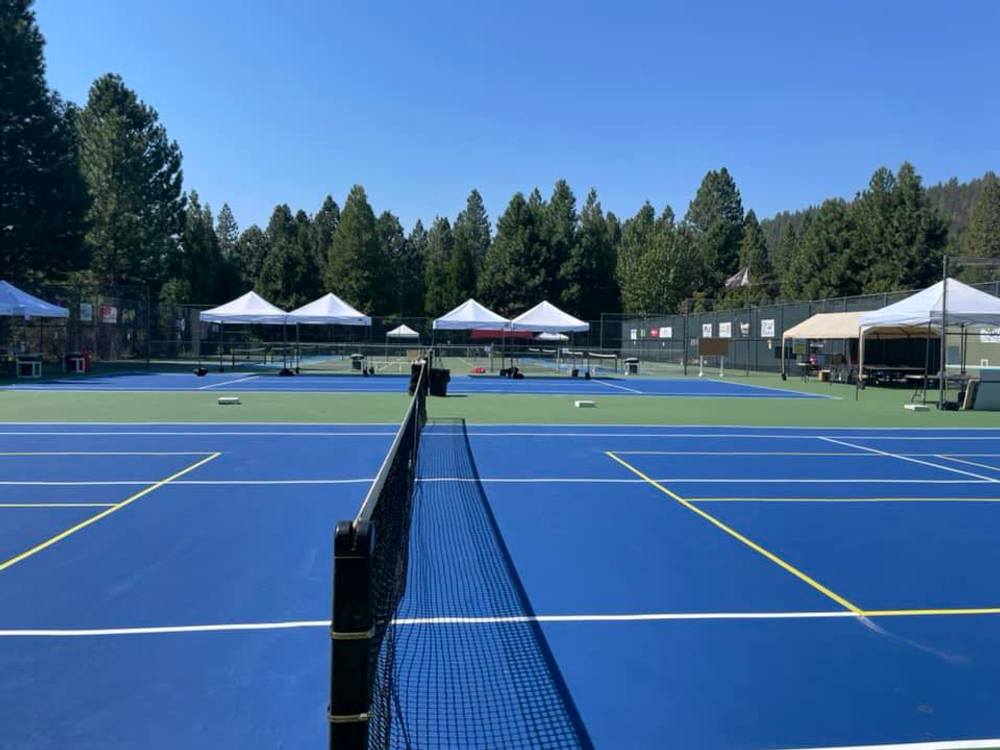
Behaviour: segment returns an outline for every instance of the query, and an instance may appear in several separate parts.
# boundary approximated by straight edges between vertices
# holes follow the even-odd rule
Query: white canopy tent
[[[385,333],[387,338],[419,338],[419,333],[403,323],[399,326]]]
[[[865,339],[872,335],[881,335],[888,330],[920,332],[924,335],[941,334],[940,387],[943,395],[947,365],[945,343],[948,329],[958,327],[963,330],[968,326],[977,325],[1000,326],[1000,299],[956,280],[948,278],[893,304],[877,310],[862,314],[859,320],[859,372],[863,372]]]
[[[288,313],[288,322],[299,324],[371,326],[371,318],[363,314],[332,293],[329,293]]]
[[[486,308],[475,300],[471,298],[444,315],[433,321],[433,330],[509,330],[511,321]]]
[[[542,301],[532,308],[518,316],[511,321],[512,330],[553,333],[580,332],[589,331],[589,324],[576,318],[561,310],[547,301]]]
[[[261,297],[256,292],[251,291],[225,304],[199,313],[199,319],[204,322],[224,324],[250,324],[283,325],[287,322],[288,314]]]
[[[220,372],[224,370],[224,325],[232,324],[286,325],[288,314],[261,297],[252,290],[245,294],[223,305],[199,313],[199,321],[220,324],[221,328],[219,347],[219,366]],[[199,337],[199,361],[201,358],[201,341]]]
[[[570,337],[566,334],[560,333],[542,332],[537,335],[534,340],[541,342],[568,342]]]
[[[69,310],[45,301],[26,292],[5,281],[0,281],[0,316],[21,317],[27,319],[35,317],[40,318],[69,318]]]

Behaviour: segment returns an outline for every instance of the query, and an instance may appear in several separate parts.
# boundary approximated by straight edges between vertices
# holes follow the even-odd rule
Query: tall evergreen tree
[[[427,233],[419,218],[410,233],[405,244],[405,253],[399,261],[399,277],[406,280],[401,282],[398,292],[398,305],[400,314],[409,317],[423,316],[424,312],[424,268],[428,242]]]
[[[647,297],[643,289],[643,274],[642,258],[652,248],[656,231],[656,214],[651,204],[647,201],[640,209],[635,216],[625,221],[621,231],[621,237],[617,252],[616,276],[620,289],[622,305],[622,310],[627,313],[636,313],[647,312],[644,307]]]
[[[217,237],[220,250],[225,258],[233,258],[236,243],[239,237],[239,227],[228,203],[223,203],[216,220],[215,233]]]
[[[561,299],[564,286],[564,267],[570,259],[577,241],[578,219],[575,196],[567,182],[561,179],[556,182],[550,199],[543,207],[543,244],[544,252],[543,261],[545,276],[544,297],[551,300]]]
[[[399,219],[389,211],[384,211],[376,221],[376,225],[382,247],[387,259],[387,275],[390,280],[386,286],[387,292],[382,311],[386,314],[396,315],[400,313],[403,294],[402,290],[405,285],[414,281],[406,276],[406,269],[404,265],[406,257],[406,236]]]
[[[328,286],[351,305],[370,314],[382,312],[387,300],[392,298],[391,280],[387,278],[387,259],[376,227],[375,216],[362,186],[356,184],[349,192],[330,246],[327,269]]]
[[[920,180],[912,165],[905,162],[894,176],[889,169],[881,168],[875,172],[866,191],[859,196],[851,207],[856,234],[852,249],[860,256],[859,265],[863,262],[864,292],[878,292],[923,287],[940,277],[942,253],[947,243],[947,227],[930,204]]]
[[[297,307],[309,300],[295,288],[304,271],[301,256],[298,246],[298,229],[295,218],[287,204],[282,204],[275,207],[270,218],[266,232],[267,253],[263,259],[260,272],[255,284],[256,291],[277,306],[287,309]]]
[[[257,226],[253,225],[241,233],[236,243],[234,250],[236,267],[239,279],[243,287],[254,288],[259,278],[268,249],[267,235]]]
[[[295,243],[299,275],[295,282],[296,297],[301,301],[297,301],[296,307],[319,297],[327,291],[324,284],[323,267],[325,258],[321,257],[317,242],[317,232],[312,219],[304,210],[298,210],[295,216]]]
[[[16,282],[40,278],[58,279],[66,272],[83,269],[89,261],[84,243],[85,217],[89,201],[85,184],[80,176],[75,126],[75,109],[64,106],[57,96],[48,91],[44,78],[43,39],[38,29],[30,0],[3,0],[0,4],[0,268],[4,277]]]
[[[518,314],[536,304],[545,297],[546,287],[545,252],[543,241],[544,202],[536,189],[526,201],[522,193],[516,193],[497,222],[497,234],[484,260],[478,283],[479,294],[483,303],[505,316]]]
[[[477,274],[482,265],[483,260],[491,242],[491,231],[490,222],[481,196],[477,190],[473,189],[468,196],[465,209],[458,214],[453,227],[456,254],[463,256],[467,255],[471,257],[473,265],[473,275]],[[474,284],[468,290],[470,294],[474,288]]]
[[[709,171],[703,179],[685,217],[685,223],[693,233],[703,272],[697,283],[701,291],[712,297],[718,291],[727,277],[736,272],[744,217],[740,194],[730,173],[724,167],[717,171]]]
[[[198,304],[208,304],[222,302],[220,291],[226,274],[225,263],[209,206],[201,204],[197,192],[193,191],[188,195],[180,246],[172,264],[171,295],[177,295],[179,289],[186,289],[188,296],[186,302]]]
[[[790,223],[782,228],[781,233],[771,257],[771,263],[780,286],[784,286],[789,264],[796,251],[798,240],[798,235],[794,226]]]
[[[332,239],[337,229],[340,219],[340,210],[338,205],[331,196],[327,194],[319,210],[313,218],[313,222],[316,264],[320,271],[321,280],[327,280],[327,266]]]
[[[90,223],[87,240],[92,252],[92,270],[99,280],[113,284],[140,282],[158,288],[177,248],[177,238],[184,221],[180,148],[169,139],[154,109],[139,100],[117,75],[108,74],[99,79],[91,86],[87,105],[79,117],[82,170],[93,201],[87,216]]]
[[[448,219],[444,217],[436,217],[427,233],[424,266],[424,310],[428,316],[438,316],[455,306],[455,295],[450,283],[449,270],[450,262],[454,247],[454,236]]]
[[[818,299],[859,293],[861,289],[861,274],[864,258],[851,246],[857,235],[853,213],[847,203],[841,199],[832,199],[824,202],[813,214],[806,226],[793,254],[788,260],[788,272],[783,275],[782,296],[790,300]]]
[[[726,291],[726,301],[732,306],[741,306],[749,302],[764,302],[776,287],[773,271],[768,253],[766,237],[756,217],[755,213],[752,209],[747,212],[744,222],[740,246],[738,269],[747,271],[750,285]]]
[[[590,189],[580,215],[579,230],[567,260],[561,271],[562,292],[561,303],[571,313],[584,320],[597,320],[602,312],[615,312],[618,308],[618,288],[615,280],[616,242],[613,228],[603,211],[595,189]]]
[[[972,209],[967,230],[964,237],[963,250],[965,255],[980,258],[1000,259],[1000,180],[994,172],[990,171],[983,177],[981,189]],[[983,267],[975,267],[967,270],[962,276],[971,281],[981,281],[996,277],[996,269],[988,270]]]

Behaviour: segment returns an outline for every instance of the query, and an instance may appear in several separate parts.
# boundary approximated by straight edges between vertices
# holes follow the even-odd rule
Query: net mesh
[[[405,593],[383,643],[376,681],[380,714],[370,722],[369,748],[585,748],[591,745],[522,586],[481,485],[462,420],[436,421],[427,424],[416,476],[449,481],[418,481],[414,495],[409,543],[411,554],[408,567],[396,571],[406,575]]]
[[[374,533],[371,563],[370,605],[373,619],[373,636],[370,642],[369,663],[375,667],[368,670],[371,677],[370,736],[376,736],[375,728],[392,720],[393,675],[389,665],[393,664],[396,648],[396,635],[390,624],[405,590],[407,579],[410,521],[413,502],[414,476],[421,433],[426,420],[426,399],[429,364],[425,362],[414,385],[414,396],[388,454],[355,520],[371,523]]]

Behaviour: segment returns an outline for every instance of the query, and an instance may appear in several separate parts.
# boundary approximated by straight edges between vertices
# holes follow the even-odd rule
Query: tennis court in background
[[[367,377],[344,375],[303,375],[295,377],[280,377],[274,374],[210,373],[202,377],[180,373],[135,372],[78,378],[68,377],[0,386],[0,390],[63,391],[216,391],[220,393],[237,392],[324,392],[401,393],[406,391],[408,377],[383,375]],[[591,379],[564,377],[540,377],[513,380],[496,376],[453,375],[449,387],[449,394],[523,394],[546,395],[696,397],[713,398],[762,398],[795,399],[837,398],[831,395],[811,393],[709,377],[701,378],[624,378],[600,377]]]
[[[483,644],[525,645],[502,628],[528,620],[537,624],[568,702],[559,726],[598,747],[793,748],[955,740],[964,748],[1000,735],[1000,627],[1000,430],[475,425],[430,423],[422,439],[409,584],[397,625],[443,647],[409,652],[415,675],[450,689],[410,694],[404,706],[415,722],[446,721],[450,736],[478,736],[491,704],[466,700],[458,712],[441,704],[442,696],[468,695],[473,665],[451,663],[458,643],[466,659],[495,653]],[[325,743],[329,657],[330,557],[333,523],[353,516],[395,433],[396,425],[7,424],[0,426],[0,702],[4,746],[315,747]],[[429,572],[483,566],[482,544],[469,545],[437,531],[454,504],[478,502],[491,513],[517,578],[484,577],[462,596]],[[538,652],[528,651],[521,669],[539,686]],[[492,705],[513,698],[492,680]]]

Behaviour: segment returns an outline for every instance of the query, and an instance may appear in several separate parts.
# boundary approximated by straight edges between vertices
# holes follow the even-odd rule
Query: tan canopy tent
[[[785,341],[789,339],[829,340],[845,340],[858,339],[861,327],[861,316],[870,314],[870,310],[838,313],[819,313],[784,331],[782,335],[781,372],[785,374]],[[925,326],[901,325],[881,325],[865,330],[865,337],[885,339],[900,338],[923,338],[930,335]]]

